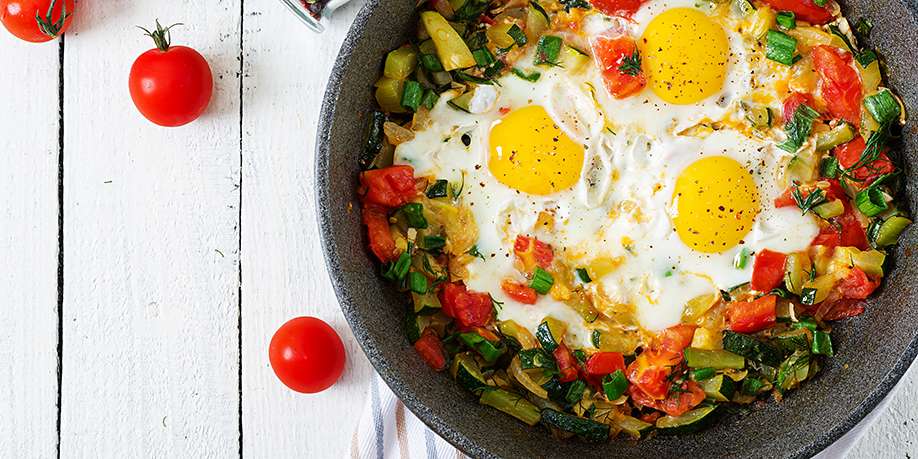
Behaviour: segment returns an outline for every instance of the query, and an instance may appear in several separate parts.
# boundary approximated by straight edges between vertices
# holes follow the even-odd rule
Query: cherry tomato
[[[834,18],[832,12],[832,1],[826,2],[824,6],[818,6],[811,0],[763,0],[763,2],[769,5],[776,10],[781,11],[790,11],[796,14],[797,18],[815,25],[822,25],[832,21]]]
[[[646,79],[640,65],[640,60],[636,45],[632,39],[625,37],[612,38],[598,37],[594,41],[592,46],[597,63],[601,70],[606,88],[615,98],[622,99],[641,91],[646,84]]]
[[[558,382],[565,383],[576,380],[578,375],[576,361],[568,347],[563,342],[552,352],[557,364],[559,373]]]
[[[635,13],[646,0],[592,0],[591,3],[596,9],[605,14],[611,16],[616,16],[629,17]]]
[[[297,317],[283,324],[272,337],[269,348],[269,358],[272,368],[279,379],[292,390],[303,393],[315,393],[323,391],[334,384],[339,378],[343,371],[345,363],[345,351],[342,341],[334,329],[320,319],[312,317]]]
[[[0,0],[0,21],[14,36],[29,42],[46,42],[58,37],[67,30],[71,22],[75,6],[73,0]]]
[[[668,378],[672,372],[674,366],[678,365],[681,360],[681,355],[664,350],[651,348],[643,351],[636,358],[627,368],[626,375],[631,383],[653,399],[660,400],[664,399],[669,391],[670,383]]]
[[[890,160],[885,151],[880,153],[874,161],[868,164],[864,164],[849,173],[857,180],[848,183],[858,188],[866,187],[879,177],[894,171],[895,167]],[[840,166],[847,169],[855,165],[859,160],[866,147],[866,142],[861,136],[845,144],[836,147],[833,152]]]
[[[857,316],[861,314],[865,311],[864,302],[861,300],[847,298],[835,301],[831,304],[822,319],[826,321],[832,321]]]
[[[659,334],[660,348],[675,354],[679,354],[687,347],[691,344],[696,327],[695,325],[685,324],[679,324],[666,329]]]
[[[443,313],[455,319],[459,328],[465,330],[475,327],[484,327],[491,323],[493,316],[493,303],[489,294],[470,291],[460,282],[443,284],[438,296],[441,302]]]
[[[787,256],[781,253],[775,252],[765,249],[756,254],[753,267],[753,271],[750,286],[754,290],[762,292],[767,292],[772,290],[783,282],[785,267]]]
[[[623,355],[618,352],[597,352],[589,357],[586,363],[586,373],[595,376],[602,376],[613,373],[618,370],[625,371],[625,365]]]
[[[514,252],[523,264],[526,272],[534,270],[536,266],[546,269],[550,266],[553,259],[553,251],[551,246],[537,239],[521,235],[518,235],[514,244]]]
[[[366,203],[371,203],[390,208],[399,207],[407,203],[413,197],[417,195],[412,166],[398,165],[379,169],[368,170],[361,173],[360,180],[363,190],[362,200]]]
[[[129,89],[133,102],[144,117],[156,124],[169,127],[180,126],[195,120],[204,112],[210,102],[213,90],[213,78],[211,70],[205,58],[192,48],[181,46],[170,46],[169,27],[164,28],[157,22],[156,30],[148,33],[154,40],[157,47],[142,54],[133,62],[129,77]]]
[[[873,281],[860,269],[855,267],[843,278],[839,281],[836,287],[845,298],[852,299],[865,299],[878,288],[879,282]]]
[[[398,258],[400,254],[389,228],[389,222],[386,209],[380,206],[373,204],[364,204],[362,208],[362,219],[363,223],[367,228],[370,248],[373,253],[381,262],[386,263],[394,260]]]
[[[834,47],[825,45],[819,45],[812,50],[813,64],[819,76],[819,85],[822,97],[826,103],[829,114],[834,118],[843,119],[856,126],[860,124],[862,93],[860,78],[857,71],[851,65],[853,60],[851,54]]]
[[[727,304],[726,317],[730,325],[730,330],[741,333],[754,333],[770,327],[775,324],[776,316],[776,303],[777,297],[774,295],[767,295],[751,301],[738,301]]]
[[[629,394],[635,404],[651,408],[662,411],[671,416],[680,416],[699,404],[704,400],[706,396],[704,391],[698,384],[693,381],[685,381],[680,387],[679,391],[670,391],[665,398],[661,400],[657,400],[649,396],[633,386],[629,392]]]
[[[414,348],[425,362],[436,371],[443,371],[446,367],[446,358],[444,349],[441,341],[439,337],[431,327],[426,327],[421,336],[414,344]]]
[[[507,279],[502,281],[501,286],[502,290],[511,298],[523,304],[535,304],[537,300],[537,292],[532,288],[511,280]]]

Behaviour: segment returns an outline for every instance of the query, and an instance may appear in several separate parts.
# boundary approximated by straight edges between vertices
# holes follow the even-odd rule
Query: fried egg
[[[586,17],[577,37],[565,36],[567,42],[588,43],[593,37],[624,33],[637,38],[648,85],[642,92],[623,100],[615,99],[604,90],[601,70],[591,63],[580,68],[538,67],[541,77],[533,83],[509,73],[490,86],[479,85],[467,112],[455,109],[447,102],[458,94],[444,93],[430,113],[430,124],[395,150],[395,163],[413,165],[416,175],[447,179],[461,190],[460,202],[471,210],[479,235],[477,247],[482,256],[469,262],[466,284],[471,290],[487,292],[500,304],[499,320],[513,320],[533,331],[546,315],[568,322],[567,341],[578,347],[590,347],[590,326],[574,309],[551,295],[540,295],[535,305],[518,304],[501,290],[502,279],[526,280],[514,264],[513,244],[518,235],[534,236],[552,245],[556,258],[575,268],[603,263],[609,267],[583,286],[597,299],[596,309],[610,317],[625,309],[634,313],[620,322],[653,332],[679,323],[684,306],[694,298],[727,290],[750,280],[753,262],[735,262],[764,249],[791,252],[805,249],[819,231],[815,219],[794,209],[776,209],[772,203],[783,190],[782,175],[788,156],[772,144],[729,126],[741,99],[748,96],[753,62],[748,58],[734,18],[694,8],[694,1],[649,1],[629,21],[595,14]],[[534,49],[518,61],[528,73]]]

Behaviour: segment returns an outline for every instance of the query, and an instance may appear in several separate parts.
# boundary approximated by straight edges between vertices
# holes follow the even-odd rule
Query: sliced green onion
[[[745,269],[747,264],[750,253],[749,248],[743,247],[736,255],[733,263],[735,268],[740,270]]]
[[[827,2],[827,0],[813,0],[813,3],[818,6],[825,6],[825,5]]]
[[[888,89],[884,89],[879,92],[870,96],[865,97],[863,103],[867,110],[877,122],[881,125],[892,122],[898,119],[901,113],[901,108],[897,100]]]
[[[826,178],[832,179],[837,178],[839,171],[840,166],[837,160],[834,156],[827,156],[821,161],[820,166],[820,171],[822,176]]]
[[[472,51],[472,55],[476,62],[479,67],[487,67],[494,62],[494,57],[487,48],[480,48]]]
[[[428,109],[428,110],[433,109],[436,103],[439,98],[439,96],[436,92],[431,89],[427,89],[424,93],[421,103],[421,105]]]
[[[534,71],[528,74],[518,68],[514,67],[511,72],[522,79],[530,82],[534,82],[539,80],[541,73]]]
[[[801,303],[805,305],[811,305],[815,304],[817,292],[817,289],[813,288],[803,288],[800,295]]]
[[[429,286],[427,277],[421,273],[413,271],[408,273],[408,285],[411,291],[420,295],[426,294]]]
[[[447,197],[448,193],[448,181],[444,179],[438,179],[430,186],[426,192],[426,196],[429,198],[434,198]]]
[[[595,348],[600,348],[601,342],[601,332],[598,330],[593,330],[591,334],[591,342]]]
[[[884,247],[894,245],[905,228],[913,222],[907,218],[899,216],[892,216],[881,223],[876,231],[874,243],[878,247]]]
[[[589,275],[586,269],[584,268],[577,268],[575,271],[579,279],[584,283],[590,283],[592,280]]]
[[[433,54],[421,54],[419,57],[420,62],[422,67],[427,70],[431,72],[442,72],[444,69],[437,55]]]
[[[861,191],[856,195],[855,200],[857,208],[866,216],[871,217],[878,215],[888,209],[888,205],[885,199],[884,194],[880,188],[875,186],[869,186],[869,187]]]
[[[796,22],[795,13],[788,11],[782,11],[776,14],[776,22],[782,27],[789,30],[796,28]]]
[[[407,251],[402,253],[396,261],[391,262],[384,266],[383,277],[391,281],[400,281],[404,279],[408,272],[410,266],[411,258]]]
[[[747,395],[757,395],[760,390],[765,386],[761,379],[748,377],[744,379],[741,388],[741,392]]]
[[[446,242],[445,238],[441,236],[434,235],[432,236],[425,236],[423,240],[423,248],[426,250],[435,250],[444,247]]]
[[[530,287],[537,291],[540,294],[547,294],[550,290],[554,282],[552,275],[541,268],[537,267],[534,272],[533,277],[530,283]]]
[[[547,65],[554,66],[558,65],[558,60],[563,42],[560,37],[548,35],[543,35],[539,40],[537,46],[534,64],[539,65]]]
[[[424,91],[423,87],[416,81],[408,80],[404,82],[404,87],[401,100],[401,105],[414,111],[420,106]]]
[[[813,341],[811,350],[813,354],[824,355],[831,357],[835,354],[834,353],[831,341],[830,334],[822,331],[818,331],[818,330],[813,333]]]
[[[583,394],[587,386],[585,382],[579,379],[570,383],[570,384],[564,398],[569,404],[573,404],[579,401],[583,398]]]
[[[700,381],[712,378],[715,375],[716,371],[714,368],[706,367],[691,370],[690,375],[691,379],[695,381]]]
[[[527,39],[525,34],[519,26],[514,24],[505,32],[512,38],[513,38],[517,45],[522,46],[527,43]]]
[[[552,333],[547,320],[540,322],[535,333],[537,339],[544,350],[551,353],[558,347],[558,342]]]
[[[818,327],[816,321],[811,317],[806,317],[797,322],[794,323],[790,326],[794,329],[806,328],[811,331],[815,331]]]
[[[539,368],[551,371],[556,371],[557,367],[553,358],[545,349],[537,348],[525,349],[518,352],[522,369],[528,369]]]
[[[796,153],[806,141],[812,130],[813,122],[821,115],[812,108],[805,104],[801,104],[795,111],[791,119],[785,123],[784,130],[787,135],[787,139],[782,143],[778,145],[778,147],[791,153]]]
[[[428,223],[423,214],[423,205],[419,203],[410,203],[403,206],[400,210],[406,218],[409,227],[420,229],[424,229],[428,227]]]
[[[603,376],[602,383],[603,390],[607,398],[611,401],[619,399],[628,388],[628,381],[621,369],[614,372],[614,373]]]
[[[769,30],[766,36],[766,58],[789,66],[796,62],[795,55],[797,40],[794,38],[782,32],[774,30]]]
[[[469,347],[473,349],[485,359],[488,363],[492,363],[498,359],[504,352],[506,348],[497,346],[493,343],[484,338],[477,333],[471,332],[466,333],[460,333],[459,338]]]

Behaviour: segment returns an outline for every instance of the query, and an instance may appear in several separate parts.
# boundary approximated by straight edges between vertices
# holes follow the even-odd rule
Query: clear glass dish
[[[325,29],[322,23],[322,18],[327,18],[332,11],[348,2],[350,0],[331,0],[327,2],[321,10],[321,14],[318,18],[307,6],[307,5],[299,0],[280,0],[292,12],[312,31],[318,33],[322,33]]]

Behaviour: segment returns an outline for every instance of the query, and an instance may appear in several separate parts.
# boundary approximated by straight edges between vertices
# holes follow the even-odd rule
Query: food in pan
[[[381,263],[381,275],[406,294],[406,334],[423,360],[437,371],[445,371],[482,402],[529,424],[545,424],[555,435],[597,441],[612,437],[691,432],[710,423],[724,408],[782,396],[815,376],[834,352],[830,322],[870,312],[864,301],[881,285],[890,249],[911,221],[896,201],[901,172],[890,144],[906,116],[899,98],[883,84],[877,52],[857,44],[870,30],[869,20],[847,21],[833,1],[577,0],[431,0],[421,5],[416,37],[388,54],[374,89],[379,111],[371,113],[358,194],[370,251]]]

